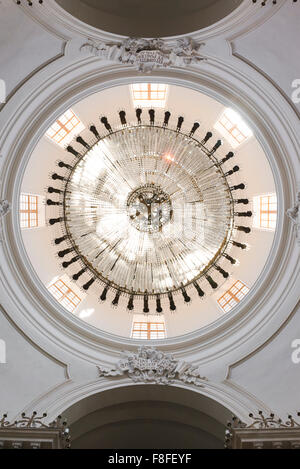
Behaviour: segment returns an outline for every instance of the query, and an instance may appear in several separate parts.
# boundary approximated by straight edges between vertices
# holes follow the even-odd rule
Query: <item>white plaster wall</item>
[[[45,64],[63,53],[63,42],[48,31],[47,31],[36,22],[30,20],[23,10],[18,7],[15,2],[8,0],[2,0],[1,5],[0,28],[0,78],[5,80],[7,93],[9,95],[15,91],[21,84],[26,79]]]
[[[1,412],[7,412],[12,416],[42,394],[46,393],[51,389],[64,383],[68,376],[67,366],[47,354],[41,349],[29,341],[22,333],[22,331],[16,329],[12,323],[8,320],[0,306],[0,338],[5,341],[6,347],[6,364],[0,363],[0,402]]]
[[[260,396],[263,401],[268,402],[270,408],[284,410],[286,415],[287,410],[295,415],[299,412],[300,401],[299,398],[300,376],[300,364],[293,363],[292,354],[295,349],[292,346],[293,341],[300,339],[300,333],[299,320],[300,308],[298,305],[288,323],[264,346],[251,356],[241,362],[231,369],[230,378],[231,381],[237,383],[249,392]]]

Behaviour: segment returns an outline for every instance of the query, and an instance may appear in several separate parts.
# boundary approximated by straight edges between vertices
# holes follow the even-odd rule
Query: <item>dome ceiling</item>
[[[127,312],[155,314],[162,311],[168,323],[168,336],[175,336],[197,329],[218,319],[223,314],[217,300],[239,279],[251,288],[262,270],[272,244],[274,232],[253,229],[252,204],[253,196],[275,192],[273,177],[264,153],[253,136],[234,151],[231,146],[214,127],[225,109],[222,104],[200,93],[186,88],[169,85],[166,107],[153,110],[144,108],[142,114],[134,107],[130,85],[124,85],[101,91],[71,106],[85,128],[65,148],[44,136],[35,149],[27,167],[22,188],[22,193],[42,195],[48,202],[46,209],[46,226],[33,230],[22,230],[23,239],[30,259],[38,275],[47,288],[57,279],[64,277],[81,301],[74,314],[100,329],[129,337],[133,317]]]
[[[126,36],[155,37],[162,37],[185,34],[210,26],[228,15],[241,4],[242,0],[152,0],[151,2],[144,0],[112,0],[108,2],[105,0],[56,0],[58,4],[80,20],[102,30]]]

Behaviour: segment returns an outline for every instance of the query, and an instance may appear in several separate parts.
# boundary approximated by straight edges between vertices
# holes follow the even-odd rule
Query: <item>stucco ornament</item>
[[[135,382],[140,383],[153,383],[165,385],[171,384],[177,381],[195,385],[202,388],[207,378],[201,376],[199,369],[185,362],[176,360],[173,356],[162,352],[153,347],[149,347],[141,346],[136,353],[130,352],[123,352],[126,358],[119,361],[114,368],[107,369],[98,365],[99,377],[110,377],[127,376]]]
[[[105,59],[136,67],[140,72],[149,73],[159,68],[176,67],[185,67],[185,66],[198,63],[205,59],[200,53],[200,48],[206,44],[199,43],[188,37],[177,39],[168,44],[165,40],[158,38],[151,39],[137,38],[127,38],[121,43],[96,43],[90,40],[80,48],[81,52],[88,52]]]
[[[296,202],[293,208],[288,209],[286,213],[289,218],[295,226],[298,243],[300,246],[300,192],[298,192]]]
[[[11,207],[10,203],[6,200],[1,200],[0,203],[0,218],[5,216],[10,212],[11,208]]]

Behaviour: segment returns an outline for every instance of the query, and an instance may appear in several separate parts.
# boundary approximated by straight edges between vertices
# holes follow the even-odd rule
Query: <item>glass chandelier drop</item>
[[[142,111],[137,109],[137,123],[128,125],[125,110],[119,113],[121,126],[113,130],[106,117],[100,119],[107,132],[102,137],[94,124],[90,128],[92,139],[89,143],[80,136],[76,140],[77,149],[69,145],[66,150],[73,161],[57,163],[65,174],[54,173],[51,178],[62,187],[48,187],[48,193],[60,195],[58,201],[48,199],[48,205],[57,207],[58,217],[50,219],[49,223],[60,227],[62,234],[54,242],[62,247],[57,256],[64,259],[63,268],[74,269],[73,279],[80,282],[86,292],[96,281],[104,286],[100,299],[106,301],[108,290],[114,290],[113,305],[117,306],[121,296],[128,296],[128,309],[133,311],[135,299],[143,299],[144,312],[149,312],[149,298],[156,298],[156,312],[162,312],[161,299],[167,297],[172,311],[176,306],[173,295],[180,292],[187,303],[191,300],[187,290],[194,287],[200,296],[205,295],[198,282],[204,277],[212,289],[219,287],[212,276],[213,269],[219,272],[226,278],[230,275],[219,265],[224,261],[237,262],[226,251],[231,244],[234,227],[248,234],[251,228],[234,225],[235,216],[252,216],[251,212],[235,212],[235,203],[248,204],[248,199],[233,199],[233,191],[245,189],[245,185],[231,186],[228,178],[240,168],[236,166],[225,174],[222,168],[223,164],[235,155],[230,151],[220,162],[215,155],[223,143],[219,140],[210,150],[206,143],[213,137],[210,131],[202,140],[197,140],[194,135],[200,125],[196,122],[188,134],[182,132],[183,117],[179,117],[175,128],[169,127],[170,113],[166,110],[164,123],[155,123],[155,110],[149,110],[149,122],[145,123],[141,120]],[[234,242],[238,246],[244,248],[242,244]]]

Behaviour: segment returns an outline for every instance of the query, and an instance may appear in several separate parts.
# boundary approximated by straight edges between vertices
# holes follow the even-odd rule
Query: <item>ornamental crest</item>
[[[203,382],[207,381],[206,377],[202,377],[198,368],[184,362],[176,360],[172,355],[166,354],[152,347],[146,347],[144,346],[139,348],[137,353],[128,352],[124,352],[125,358],[119,361],[115,367],[111,369],[106,369],[98,365],[99,377],[108,377],[127,376],[135,382],[153,383],[160,384],[171,384],[177,381],[184,382],[198,386],[203,388]]]
[[[134,66],[141,72],[148,73],[162,67],[184,67],[191,64],[196,64],[205,59],[200,53],[200,48],[206,44],[198,43],[189,37],[185,37],[169,42],[159,38],[150,39],[138,38],[127,38],[121,43],[96,43],[90,41],[81,47],[81,51],[85,52],[89,52],[104,59],[115,61]]]

